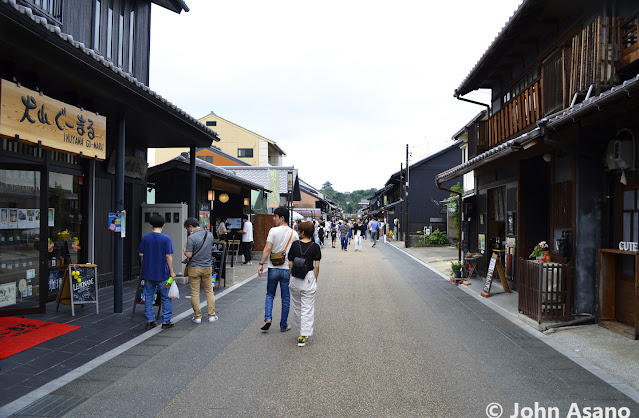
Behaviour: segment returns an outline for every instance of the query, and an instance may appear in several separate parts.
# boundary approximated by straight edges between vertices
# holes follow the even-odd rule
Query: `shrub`
[[[448,239],[445,233],[442,232],[437,229],[436,230],[432,232],[430,236],[427,237],[427,243],[431,245],[443,245],[448,244]]]

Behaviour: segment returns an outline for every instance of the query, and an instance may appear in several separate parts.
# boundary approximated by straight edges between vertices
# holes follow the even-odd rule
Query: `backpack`
[[[318,237],[321,239],[325,238],[324,237],[324,228],[322,227],[320,227],[318,231]]]
[[[305,255],[313,245],[318,245],[312,241],[306,250],[302,254],[302,249],[300,241],[298,239],[298,245],[301,253],[301,257],[295,257],[293,261],[293,265],[291,271],[291,275],[297,278],[304,279],[306,275],[311,269],[308,268],[307,261]]]

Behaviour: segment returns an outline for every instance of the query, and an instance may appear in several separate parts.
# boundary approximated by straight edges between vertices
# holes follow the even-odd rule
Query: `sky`
[[[453,92],[464,80],[520,4],[521,0],[491,0],[490,4],[473,0],[442,1],[404,0],[393,2],[349,0],[314,2],[279,0],[251,0],[235,1],[185,0],[191,11],[177,14],[157,6],[152,6],[150,88],[197,119],[211,112],[277,143],[286,154],[283,165],[296,167],[302,179],[318,189],[328,180],[340,192],[383,187],[391,175],[405,163],[408,143],[412,163],[452,144],[451,137],[484,108],[454,99]],[[490,103],[490,91],[477,91],[464,96],[483,103]]]

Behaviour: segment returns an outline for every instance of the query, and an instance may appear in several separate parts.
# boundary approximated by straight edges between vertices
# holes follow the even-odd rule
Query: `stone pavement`
[[[98,296],[100,315],[96,314],[95,305],[76,306],[76,316],[71,316],[70,306],[61,305],[56,312],[56,302],[50,302],[45,313],[31,315],[27,318],[81,326],[82,328],[30,348],[0,361],[0,407],[17,399],[68,373],[142,335],[146,332],[144,310],[144,304],[137,304],[135,316],[132,316],[133,302],[138,281],[134,280],[125,282],[123,288],[123,313],[113,313],[113,287],[100,288]],[[233,269],[227,264],[226,289],[256,274],[258,259],[251,266],[235,263]],[[188,284],[179,284],[181,298],[173,301],[173,318],[186,313],[190,317],[192,311]],[[213,291],[216,295],[225,290],[223,283],[218,283]],[[199,300],[205,304],[206,298],[201,289]],[[153,311],[158,312],[158,306]]]
[[[622,382],[639,391],[639,342],[628,338],[595,324],[550,329],[544,333],[550,341],[558,344],[588,362],[600,368]],[[451,276],[450,262],[458,259],[458,250],[454,247],[413,247],[405,248],[403,241],[393,241],[393,245],[429,265],[441,273],[443,278]],[[480,298],[483,302],[492,307],[505,316],[515,319],[536,329],[541,329],[537,322],[518,312],[518,292],[505,293],[498,279],[492,283],[491,298]],[[471,286],[459,285],[464,290],[478,296],[483,288],[483,278],[470,278]]]
[[[622,407],[637,412],[639,405],[618,390],[543,342],[488,307],[484,301],[442,279],[438,273],[390,245],[379,244],[375,250],[365,245],[363,253],[324,248],[316,304],[315,332],[306,348],[296,347],[297,332],[292,313],[288,318],[294,329],[284,334],[275,328],[264,334],[259,330],[263,320],[265,278],[252,278],[220,293],[215,307],[221,319],[213,324],[192,324],[186,315],[177,316],[175,329],[148,331],[116,349],[99,363],[66,378],[12,412],[17,416],[51,416],[80,417],[107,416],[385,416],[482,417],[488,405],[497,402],[504,406],[505,416],[509,416],[515,404],[564,407],[573,402],[591,406]],[[277,296],[272,318],[278,322],[281,310]]]
[[[617,361],[609,351],[611,343],[636,359],[636,343],[596,326],[565,328],[548,336],[538,333],[546,345],[528,338],[502,318],[522,323],[518,314],[507,309],[517,295],[497,292],[489,300],[477,296],[482,283],[476,279],[471,286],[458,286],[442,280],[448,276],[449,260],[457,258],[455,248],[410,248],[406,251],[417,260],[428,260],[432,275],[391,245],[379,243],[377,250],[364,246],[363,254],[325,247],[319,283],[315,333],[306,351],[296,348],[296,333],[258,332],[263,319],[264,279],[253,279],[258,266],[237,265],[228,275],[227,289],[217,289],[216,309],[221,318],[217,323],[196,325],[190,322],[190,301],[173,316],[179,325],[173,329],[144,331],[142,310],[127,322],[131,328],[96,344],[105,354],[73,363],[74,358],[92,351],[72,342],[58,348],[75,347],[80,351],[74,355],[68,350],[64,369],[53,357],[40,362],[35,352],[15,368],[36,361],[41,367],[50,361],[56,363],[44,371],[55,377],[33,375],[22,403],[10,413],[32,416],[135,416],[234,415],[308,415],[307,409],[326,415],[381,415],[482,416],[473,408],[490,401],[506,402],[527,392],[528,400],[543,400],[541,387],[545,397],[567,387],[566,375],[561,375],[559,387],[541,373],[539,358],[555,361],[551,346],[585,368],[578,370],[561,360],[561,368],[570,367],[571,378],[586,386],[564,394],[569,399],[584,396],[619,398],[609,386],[593,388],[598,376],[608,377],[590,366],[591,357],[605,357],[619,370],[633,366],[632,359]],[[106,319],[87,311],[83,329],[94,330],[93,335],[109,334],[132,316],[125,305],[125,314],[112,314],[101,304]],[[602,363],[601,369],[634,387],[636,373],[627,380],[612,367]],[[313,394],[306,400],[292,396],[301,389]],[[611,335],[594,342],[591,334],[602,331]],[[4,359],[0,379],[12,376]],[[8,409],[1,407],[11,401],[2,394],[0,418]],[[276,296],[274,320],[279,320],[279,301]],[[492,335],[497,324],[503,331]],[[512,372],[517,366],[526,372]],[[623,392],[623,385],[612,384]],[[108,298],[100,294],[106,306]]]

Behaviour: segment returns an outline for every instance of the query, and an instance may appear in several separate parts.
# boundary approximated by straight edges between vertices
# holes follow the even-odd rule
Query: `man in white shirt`
[[[237,232],[242,235],[241,240],[240,251],[244,256],[244,260],[243,264],[252,265],[251,256],[253,241],[253,226],[249,219],[248,215],[243,215],[243,227],[241,231]]]
[[[288,226],[289,212],[286,208],[281,206],[274,210],[274,219],[276,226],[270,229],[267,237],[266,244],[264,248],[258,270],[258,274],[261,278],[266,263],[268,269],[267,284],[267,291],[265,303],[265,314],[264,323],[261,329],[265,332],[271,327],[273,303],[278,283],[280,286],[281,295],[282,301],[282,311],[280,323],[280,330],[284,332],[291,329],[287,322],[290,306],[290,300],[289,283],[290,277],[289,264],[286,258],[290,249],[292,244],[299,239],[298,234]]]

